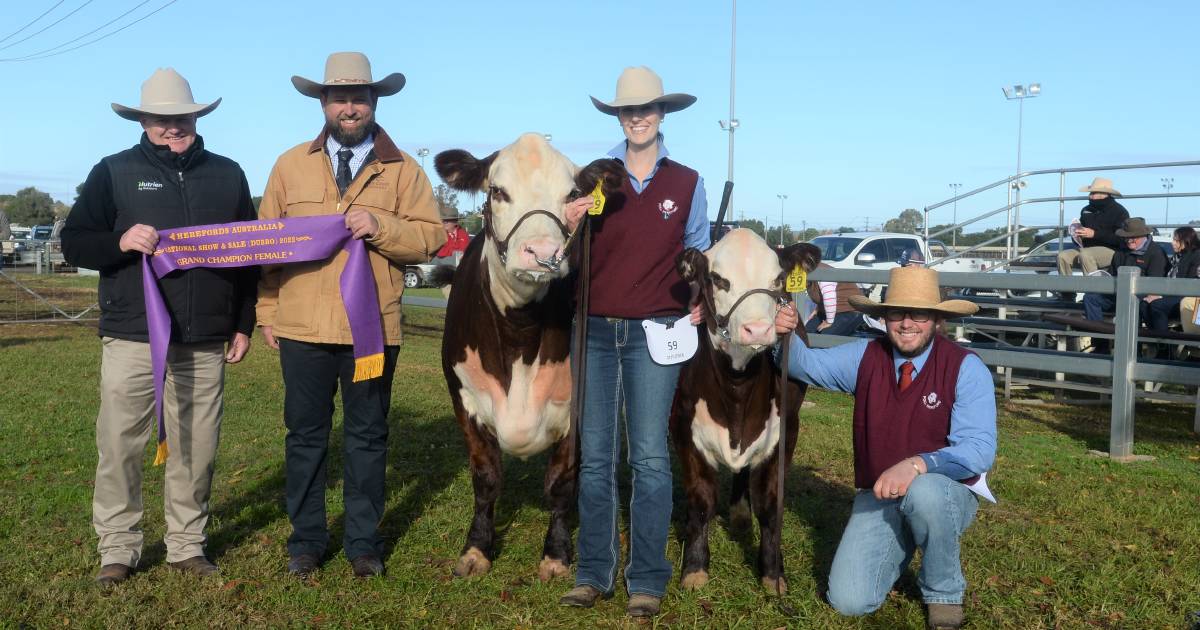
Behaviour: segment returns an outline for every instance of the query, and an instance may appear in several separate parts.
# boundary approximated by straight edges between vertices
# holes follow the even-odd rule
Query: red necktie
[[[911,361],[905,361],[900,367],[899,391],[902,392],[910,386],[912,382],[912,376],[915,366]]]

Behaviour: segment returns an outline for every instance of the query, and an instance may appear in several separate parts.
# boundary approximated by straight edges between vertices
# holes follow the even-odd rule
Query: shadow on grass
[[[68,337],[59,335],[57,336],[33,337],[16,337],[0,338],[0,348],[7,348],[25,345],[61,341]]]
[[[1108,452],[1111,424],[1108,404],[1093,406],[1074,406],[1067,404],[1059,405],[1033,406],[1014,404],[1004,405],[1008,413],[1021,415],[1030,421],[1067,436],[1084,444],[1087,449]],[[1193,422],[1192,408],[1180,405],[1162,406],[1143,403],[1137,403],[1134,414],[1134,433],[1135,443],[1146,442],[1164,446],[1189,445],[1195,442],[1195,435],[1191,430]]]

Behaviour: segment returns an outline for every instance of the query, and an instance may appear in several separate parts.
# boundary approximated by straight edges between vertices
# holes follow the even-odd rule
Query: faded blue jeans
[[[918,582],[925,603],[961,604],[966,585],[961,569],[960,554],[960,537],[972,521],[978,506],[976,496],[962,484],[943,475],[930,473],[918,475],[903,498],[887,500],[876,499],[871,490],[859,490],[855,497],[851,516],[835,554],[829,579],[828,601],[841,614],[854,616],[867,614],[879,608],[918,547],[923,553]]]
[[[581,425],[581,462],[578,486],[579,525],[576,585],[590,585],[605,593],[613,592],[620,551],[619,525],[620,503],[617,483],[622,417],[627,440],[627,458],[633,473],[629,512],[629,556],[624,570],[627,591],[662,597],[672,574],[672,565],[665,556],[672,508],[672,476],[668,448],[668,418],[681,366],[662,366],[651,361],[641,320],[589,317],[586,365],[586,387]],[[674,321],[677,317],[652,318],[659,323]]]

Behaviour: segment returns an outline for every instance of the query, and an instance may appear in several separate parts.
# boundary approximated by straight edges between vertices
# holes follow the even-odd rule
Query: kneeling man
[[[877,610],[918,547],[923,553],[918,579],[932,628],[959,628],[963,622],[962,601],[966,585],[960,564],[960,537],[972,521],[978,506],[975,492],[991,498],[981,477],[993,464],[996,445],[996,407],[991,375],[979,356],[960,347],[939,332],[945,318],[974,314],[978,307],[963,300],[942,301],[936,271],[921,267],[893,268],[886,300],[880,304],[860,295],[849,298],[854,308],[872,316],[882,316],[886,323],[887,337],[850,343],[827,349],[810,349],[796,336],[791,340],[789,375],[817,386],[854,394],[853,435],[856,493],[851,516],[836,553],[829,578],[828,602],[845,615],[863,615]],[[777,329],[783,334],[794,329],[798,319],[789,307],[777,316]]]

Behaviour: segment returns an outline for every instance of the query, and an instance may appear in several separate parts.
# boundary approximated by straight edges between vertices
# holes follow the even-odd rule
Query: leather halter
[[[789,293],[762,288],[755,288],[747,291],[743,293],[724,315],[713,313],[716,330],[726,341],[731,341],[731,335],[728,328],[729,321],[736,310],[742,303],[748,297],[755,294],[765,294],[772,298],[781,305],[788,304],[791,300]]]
[[[484,204],[483,211],[486,234],[494,243],[497,249],[501,265],[506,265],[509,241],[521,224],[531,217],[538,215],[544,215],[552,220],[559,229],[566,243],[573,242],[571,234],[561,219],[549,211],[538,209],[529,211],[520,216],[515,224],[509,231],[504,239],[500,239],[495,232],[493,222],[490,200]],[[538,264],[552,271],[557,269],[566,255],[566,246],[563,247],[563,256],[545,261],[536,258]]]

